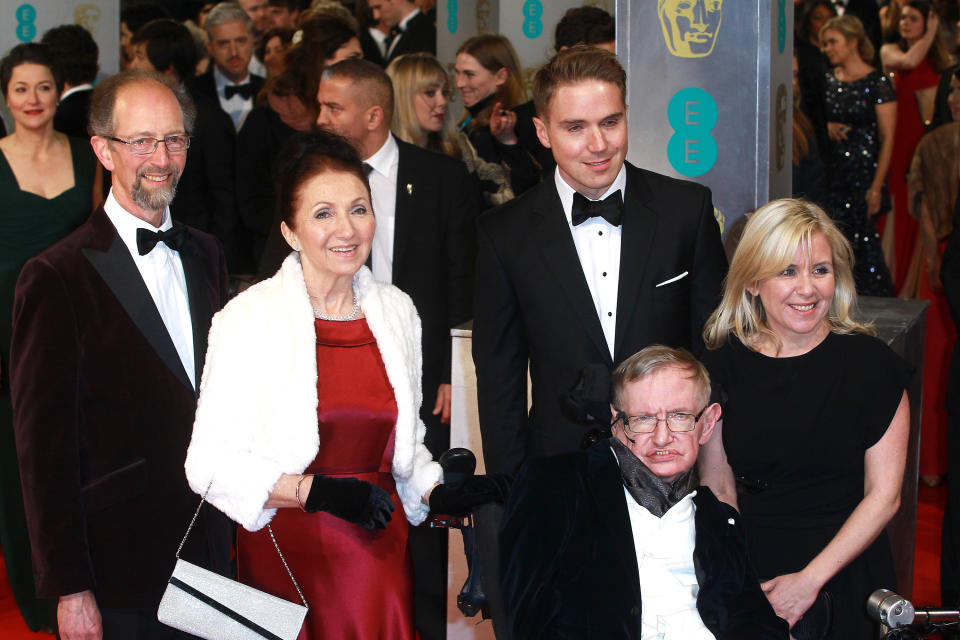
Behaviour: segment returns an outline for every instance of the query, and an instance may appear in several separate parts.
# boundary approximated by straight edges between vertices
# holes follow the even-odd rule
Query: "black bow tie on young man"
[[[185,236],[186,227],[182,225],[176,225],[169,230],[156,232],[143,228],[138,228],[136,236],[139,255],[145,255],[152,251],[158,242],[163,242],[171,249],[179,251],[183,243]]]
[[[224,90],[226,99],[230,99],[235,95],[239,95],[245,99],[250,99],[254,94],[254,88],[251,82],[234,85],[225,85]]]
[[[601,217],[614,226],[620,226],[623,212],[623,203],[621,190],[618,190],[605,199],[596,201],[590,200],[578,192],[574,193],[572,209],[572,222],[575,227],[593,217]]]

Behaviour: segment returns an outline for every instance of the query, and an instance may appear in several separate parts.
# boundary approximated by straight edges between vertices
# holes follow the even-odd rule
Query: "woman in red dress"
[[[892,259],[888,252],[895,288],[900,296],[913,297],[916,292],[920,256],[918,224],[909,214],[906,176],[916,147],[933,113],[935,95],[940,73],[949,63],[949,57],[943,44],[938,38],[939,19],[928,0],[911,0],[903,4],[899,25],[900,41],[883,45],[880,53],[884,71],[893,74],[898,104],[893,153],[888,183],[893,199],[893,223],[884,229],[884,248],[892,250]],[[887,234],[892,233],[892,242]]]
[[[503,484],[479,476],[459,493],[440,484],[441,470],[423,444],[425,428],[418,413],[422,401],[420,323],[410,297],[392,285],[376,282],[365,264],[376,228],[368,183],[358,153],[344,138],[321,131],[294,134],[281,150],[276,174],[281,230],[293,250],[276,276],[253,286],[229,303],[213,320],[194,431],[185,466],[192,489],[202,494],[210,486],[206,499],[242,525],[237,536],[238,575],[242,582],[298,603],[300,598],[263,527],[269,523],[310,607],[301,640],[370,639],[415,639],[411,564],[407,546],[408,524],[417,525],[433,510],[448,513],[497,498],[502,500]],[[407,519],[391,517],[395,510]]]

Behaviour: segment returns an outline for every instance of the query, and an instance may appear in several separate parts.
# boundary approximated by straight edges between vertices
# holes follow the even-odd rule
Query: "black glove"
[[[321,475],[314,475],[311,488],[304,504],[304,510],[308,512],[325,511],[335,516],[370,530],[385,529],[392,516],[394,506],[390,495],[382,488],[369,482],[350,477],[340,478],[333,478]]]
[[[503,504],[506,500],[512,479],[509,475],[502,473],[470,476],[461,484],[454,486],[443,484],[437,485],[430,494],[429,503],[431,512],[435,514],[446,514],[459,516],[466,515],[475,507],[492,502]]]

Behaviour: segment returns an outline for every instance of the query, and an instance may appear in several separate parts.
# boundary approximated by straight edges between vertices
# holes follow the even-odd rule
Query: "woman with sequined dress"
[[[879,236],[875,227],[874,216],[889,209],[889,202],[884,193],[884,185],[892,153],[897,104],[896,95],[887,78],[865,61],[873,59],[873,47],[866,35],[861,22],[855,16],[845,15],[830,19],[821,30],[821,40],[830,63],[836,66],[832,72],[827,74],[827,122],[829,141],[827,156],[829,211],[853,247],[855,258],[854,274],[857,292],[862,295],[894,296],[893,283],[883,255]]]

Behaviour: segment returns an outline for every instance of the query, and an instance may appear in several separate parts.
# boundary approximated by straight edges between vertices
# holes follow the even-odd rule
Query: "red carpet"
[[[939,605],[939,564],[941,524],[946,497],[946,485],[931,489],[921,485],[919,492],[917,534],[915,552],[914,585],[913,602],[917,605]],[[21,619],[8,585],[4,565],[0,555],[0,639],[5,640],[50,640],[53,636],[46,634],[30,632]]]

